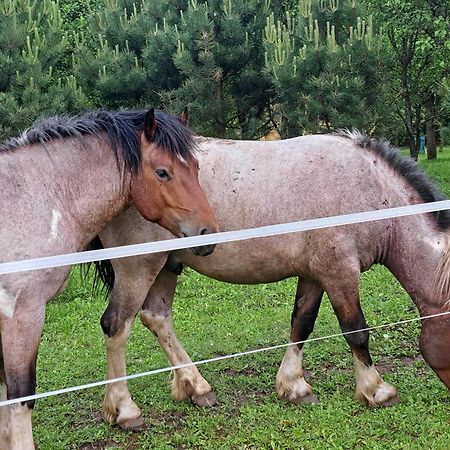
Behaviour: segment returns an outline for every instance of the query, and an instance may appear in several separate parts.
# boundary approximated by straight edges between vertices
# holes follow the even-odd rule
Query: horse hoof
[[[131,431],[135,432],[142,431],[146,430],[148,427],[145,422],[142,416],[133,419],[129,419],[119,422],[117,422],[117,424],[122,430],[127,431]]]
[[[319,403],[319,401],[317,397],[314,393],[311,392],[303,396],[299,395],[295,396],[282,396],[281,399],[287,402],[291,403],[295,405],[310,404],[315,404]]]
[[[215,406],[219,404],[219,403],[215,395],[212,391],[208,392],[208,393],[196,396],[193,396],[191,399],[194,404],[200,407],[206,408]]]

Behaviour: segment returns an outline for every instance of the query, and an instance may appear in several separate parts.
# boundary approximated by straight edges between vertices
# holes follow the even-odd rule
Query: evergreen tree
[[[62,29],[62,20],[57,3],[50,0],[38,2],[30,0],[4,0],[0,5],[0,139],[2,140],[17,134],[24,128],[30,125],[37,117],[63,112],[76,112],[86,107],[87,100],[78,87],[73,76],[63,76],[61,72],[67,47],[67,38]]]
[[[344,1],[334,0],[299,0],[295,8],[286,9],[284,20],[276,21],[273,15],[269,17],[265,30],[266,68],[272,78],[277,94],[277,99],[273,113],[278,119],[281,136],[293,136],[298,134],[332,130],[338,128],[362,128],[372,133],[380,127],[380,123],[386,116],[386,111],[382,110],[383,88],[383,50],[378,33],[374,29],[372,18],[366,15],[363,5],[355,0]]]
[[[263,113],[270,98],[270,82],[263,72],[264,58],[262,43],[263,31],[270,4],[269,0],[171,0],[164,2],[139,2],[135,4],[121,0],[104,0],[104,6],[95,17],[95,33],[82,40],[78,45],[77,70],[81,79],[86,80],[86,87],[102,105],[118,107],[142,106],[150,104],[174,111],[181,111],[184,105],[189,105],[191,112],[192,124],[198,132],[219,136],[233,136],[254,137],[263,134],[267,128]],[[90,51],[87,44],[93,39],[98,39],[99,44],[95,55]]]

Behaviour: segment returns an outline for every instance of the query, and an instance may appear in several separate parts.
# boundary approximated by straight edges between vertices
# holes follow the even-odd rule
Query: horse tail
[[[443,298],[447,309],[450,308],[450,236],[447,240],[447,245],[441,258],[438,264],[437,270],[434,278],[433,283],[435,290],[435,295],[439,298]]]
[[[82,264],[82,273],[85,277],[90,270],[93,263],[95,270],[93,280],[93,285],[94,291],[100,290],[101,291],[105,290],[108,295],[112,290],[114,286],[115,280],[115,273],[112,265],[110,260],[104,260],[100,261],[95,261],[91,263]],[[87,246],[86,250],[96,250],[103,249],[104,247],[98,235]]]

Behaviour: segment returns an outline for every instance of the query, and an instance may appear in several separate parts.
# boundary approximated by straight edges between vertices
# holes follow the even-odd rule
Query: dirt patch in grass
[[[227,368],[220,370],[221,374],[228,376],[239,376],[244,375],[242,376],[256,377],[260,375],[262,371],[252,367],[246,367],[242,369]]]
[[[148,426],[164,424],[169,427],[176,431],[180,431],[183,430],[184,424],[187,417],[188,413],[180,411],[170,411],[164,412],[150,411],[145,412],[145,419]],[[191,407],[194,408],[194,406]]]
[[[264,403],[269,397],[273,393],[273,389],[269,389],[267,390],[238,391],[237,391],[231,402],[229,413],[229,417],[236,417],[240,414],[240,410],[243,406],[248,405],[259,405]]]
[[[418,354],[413,357],[405,356],[404,356],[400,358],[402,365],[409,367],[418,362],[425,364],[425,362],[422,356],[423,355]]]
[[[79,450],[104,450],[108,448],[116,448],[119,446],[118,445],[115,441],[111,440],[99,440],[101,441],[83,443],[79,448]]]

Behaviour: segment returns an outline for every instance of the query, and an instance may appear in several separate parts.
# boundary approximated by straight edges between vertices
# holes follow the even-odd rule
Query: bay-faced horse
[[[195,144],[190,130],[175,117],[159,112],[149,111],[112,112],[102,111],[71,118],[58,117],[41,120],[19,137],[0,145],[0,262],[4,262],[80,251],[115,217],[132,205],[147,219],[159,223],[177,236],[202,234],[217,231],[217,225],[210,207],[198,182],[198,162],[194,152]],[[35,365],[44,319],[45,304],[64,287],[71,267],[63,267],[0,276],[0,330],[1,334],[0,375],[3,399],[12,399],[35,393]],[[31,416],[33,401],[0,408],[0,448],[27,450],[34,448],[32,436]],[[209,254],[212,250],[212,246],[196,249],[196,254]]]
[[[393,273],[414,301],[421,315],[441,313],[449,299],[450,259],[449,243],[450,211],[438,212],[273,237],[221,244],[211,256],[199,259],[186,251],[142,256],[100,264],[101,275],[112,289],[110,303],[102,319],[106,340],[109,378],[125,375],[124,345],[134,317],[129,316],[111,326],[110,321],[124,305],[132,305],[131,312],[141,308],[141,321],[154,333],[172,365],[189,363],[190,359],[172,329],[172,300],[175,292],[178,268],[184,264],[209,277],[226,282],[246,284],[272,282],[295,276],[299,278],[291,324],[291,342],[306,340],[312,331],[324,291],[327,292],[343,332],[358,330],[367,327],[361,308],[358,287],[361,272],[368,270],[373,264],[383,264]],[[443,196],[410,158],[403,158],[387,143],[372,140],[359,133],[342,132],[334,135],[318,135],[271,142],[234,141],[199,138],[202,185],[215,212],[221,230],[232,230],[441,200]],[[345,336],[353,355],[356,368],[356,397],[367,404],[386,406],[398,401],[396,389],[382,380],[372,362],[368,346],[369,332],[363,331]],[[425,359],[445,384],[450,389],[450,319],[446,316],[423,321],[419,347]],[[302,367],[303,345],[288,347],[276,377],[278,396],[296,404],[317,401],[311,387],[304,379]],[[112,222],[99,236],[106,247],[169,238],[165,231],[143,220],[131,209]],[[196,404],[206,406],[216,402],[209,384],[195,366],[174,371],[172,396],[179,400],[189,398]],[[132,426],[142,424],[139,410],[130,396],[125,382],[108,386],[104,402],[105,417],[111,422]],[[441,289],[433,289],[433,278]]]

